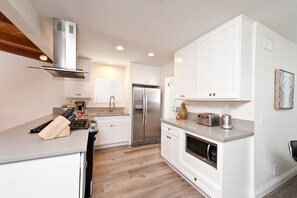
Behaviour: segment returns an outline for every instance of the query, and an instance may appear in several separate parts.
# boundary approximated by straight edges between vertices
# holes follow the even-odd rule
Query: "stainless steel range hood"
[[[40,69],[44,70],[50,73],[53,77],[72,78],[77,78],[84,79],[84,71],[76,69],[77,60],[76,43],[76,23],[56,18],[54,18],[53,21],[53,54],[54,52],[53,66],[31,67],[28,68]]]

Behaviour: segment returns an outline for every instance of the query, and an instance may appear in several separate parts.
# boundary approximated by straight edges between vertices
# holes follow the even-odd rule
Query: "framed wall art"
[[[280,69],[276,69],[278,70],[275,70],[275,85],[274,102],[274,106],[275,110],[284,109],[293,109],[294,101],[294,73],[288,72]]]

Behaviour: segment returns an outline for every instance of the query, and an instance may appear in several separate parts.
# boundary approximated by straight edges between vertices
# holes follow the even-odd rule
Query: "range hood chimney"
[[[68,21],[62,19],[54,18],[53,21],[53,52],[54,56],[53,61],[53,66],[31,67],[28,68],[41,69],[47,71],[54,77],[71,78],[76,78],[85,79],[83,70],[76,69],[77,60],[76,43],[76,23]]]

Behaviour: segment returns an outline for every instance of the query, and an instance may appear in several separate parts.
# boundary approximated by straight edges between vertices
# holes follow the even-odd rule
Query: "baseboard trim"
[[[286,172],[280,176],[274,179],[262,186],[255,190],[255,196],[256,198],[260,198],[266,195],[271,192],[277,188],[281,185],[283,184],[296,175],[297,175],[297,166],[293,168]]]
[[[100,149],[110,148],[114,147],[125,146],[129,145],[128,140],[127,142],[123,142],[110,144],[102,145],[95,145],[94,148],[95,150]]]

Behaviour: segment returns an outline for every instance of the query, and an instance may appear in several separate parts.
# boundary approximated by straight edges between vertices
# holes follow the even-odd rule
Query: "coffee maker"
[[[75,100],[76,110],[82,112],[80,113],[85,113],[86,107],[86,102],[84,101],[76,101]]]

